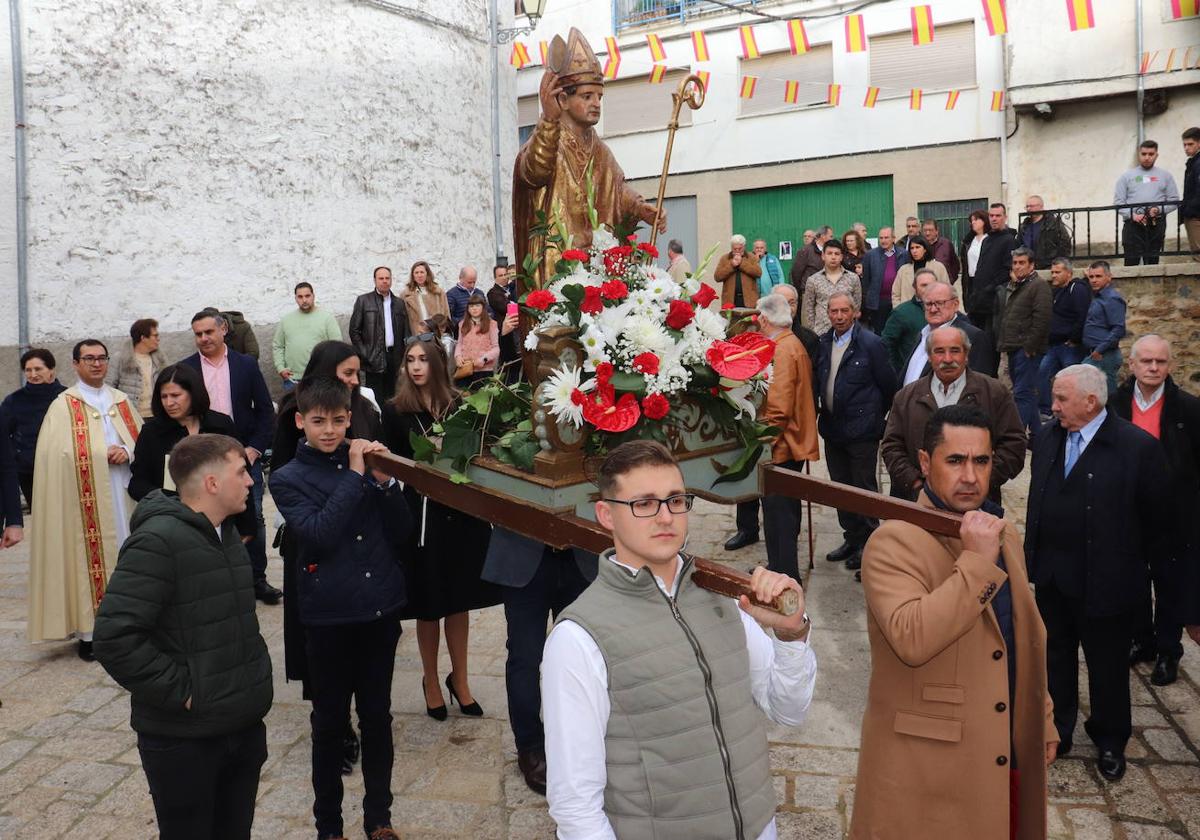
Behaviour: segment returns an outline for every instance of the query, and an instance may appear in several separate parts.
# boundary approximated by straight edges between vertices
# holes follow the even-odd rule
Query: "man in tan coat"
[[[899,519],[883,523],[865,546],[862,570],[872,662],[867,708],[864,718],[851,837],[866,840],[909,840],[920,837],[972,840],[1042,840],[1046,835],[1046,768],[1054,759],[1058,740],[1047,691],[1046,634],[1026,576],[1021,534],[1004,522],[1002,509],[987,501],[993,451],[988,418],[975,406],[955,405],[939,409],[930,419],[919,456],[925,481],[920,504],[963,514],[960,538],[938,537]]]
[[[731,239],[731,251],[720,258],[714,272],[714,280],[720,284],[722,305],[732,304],[736,307],[754,308],[758,300],[758,279],[763,272],[756,257],[745,250],[746,238],[736,233]]]

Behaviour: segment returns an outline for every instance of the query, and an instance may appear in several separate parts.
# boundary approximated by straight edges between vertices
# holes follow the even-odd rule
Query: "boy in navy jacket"
[[[271,476],[271,492],[290,529],[294,529],[300,549],[298,583],[299,611],[305,634],[313,709],[312,717],[314,813],[319,840],[343,837],[341,772],[344,734],[352,695],[355,699],[361,733],[364,786],[364,829],[371,840],[399,838],[391,827],[393,744],[391,727],[390,698],[395,652],[401,632],[399,614],[407,599],[400,555],[412,522],[398,482],[365,466],[365,454],[386,449],[381,443],[359,439],[346,441],[351,402],[349,389],[335,379],[305,379],[297,388],[297,426],[305,433],[294,459]]]

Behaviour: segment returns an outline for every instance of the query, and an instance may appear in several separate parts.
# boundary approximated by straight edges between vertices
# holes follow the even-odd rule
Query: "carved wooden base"
[[[534,458],[534,470],[535,474],[552,480],[556,483],[570,484],[585,481],[586,477],[584,466],[584,453],[578,449],[570,452],[554,451],[541,451]]]

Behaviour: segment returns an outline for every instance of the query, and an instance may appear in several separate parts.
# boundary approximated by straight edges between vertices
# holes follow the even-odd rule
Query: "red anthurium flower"
[[[536,290],[529,293],[525,299],[525,306],[539,311],[543,311],[556,302],[553,293],[546,290]]]
[[[725,311],[734,309],[734,303],[722,303],[721,310]]]
[[[659,372],[660,366],[660,360],[658,356],[651,352],[644,352],[635,356],[632,363],[632,367],[642,373],[648,375],[655,375]]]
[[[641,243],[637,245],[637,249],[653,258],[658,258],[659,252],[655,245],[648,243]]]
[[[642,401],[642,410],[646,417],[651,420],[661,420],[669,413],[670,409],[669,401],[662,394],[657,393],[646,396]]]
[[[677,299],[670,302],[665,322],[668,327],[675,330],[681,330],[693,321],[695,314],[693,307],[687,302],[682,300]]]
[[[734,380],[746,380],[761,372],[772,360],[775,349],[775,342],[757,333],[746,332],[735,336],[727,341],[714,341],[707,351],[706,357],[711,367],[721,375]]]
[[[706,308],[717,298],[717,294],[711,286],[702,283],[700,289],[690,298],[693,304],[698,308]]]
[[[572,390],[570,397],[572,403],[578,406],[584,405],[585,396],[580,389],[577,388]]]
[[[600,294],[602,298],[609,300],[618,301],[623,299],[628,296],[629,292],[627,285],[620,280],[613,279],[605,282],[600,286]]]
[[[611,391],[608,398],[598,402],[588,399],[583,406],[584,419],[599,430],[617,433],[625,431],[632,427],[642,415],[636,398],[630,393],[623,394],[615,403],[611,400]]]
[[[570,249],[563,252],[561,256],[562,260],[587,261],[588,259],[588,255],[585,250],[577,249]]]
[[[601,297],[601,289],[592,285],[584,289],[585,296],[580,305],[580,311],[586,314],[593,315],[599,314],[603,310],[604,306]]]

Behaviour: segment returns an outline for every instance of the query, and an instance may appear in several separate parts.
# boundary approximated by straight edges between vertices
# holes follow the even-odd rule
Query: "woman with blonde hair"
[[[414,335],[422,332],[421,323],[433,315],[440,313],[449,317],[449,309],[446,293],[436,284],[431,267],[424,261],[417,261],[411,267],[409,280],[400,296],[404,303],[409,324],[409,334]]]

